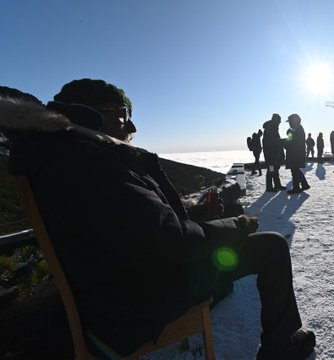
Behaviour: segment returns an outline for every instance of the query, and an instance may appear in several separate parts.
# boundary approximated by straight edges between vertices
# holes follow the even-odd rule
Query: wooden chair
[[[19,194],[24,207],[32,220],[35,236],[43,252],[56,285],[59,291],[67,314],[73,341],[75,356],[75,360],[94,360],[96,358],[90,354],[87,348],[79,315],[72,292],[61,265],[56,255],[40,214],[35,202],[33,194],[28,181],[26,177],[21,176],[16,178],[16,182]],[[203,340],[206,360],[214,360],[215,358],[209,310],[210,301],[206,301],[193,307],[186,313],[173,322],[167,325],[157,342],[146,344],[130,355],[123,358],[115,354],[111,359],[116,360],[133,360],[138,357],[149,353],[173,343],[187,339],[190,335],[191,336],[201,332]]]

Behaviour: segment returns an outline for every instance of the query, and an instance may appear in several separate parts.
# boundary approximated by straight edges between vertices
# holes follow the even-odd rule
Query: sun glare
[[[326,95],[332,90],[334,82],[334,75],[332,67],[327,63],[321,63],[317,63],[311,64],[305,67],[301,75],[302,88],[306,92],[312,95]]]

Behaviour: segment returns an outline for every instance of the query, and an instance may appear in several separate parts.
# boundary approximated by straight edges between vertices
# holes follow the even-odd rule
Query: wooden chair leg
[[[206,357],[205,356],[206,360],[215,360],[215,355],[214,348],[212,331],[211,326],[211,322],[209,308],[203,308],[202,310],[202,314],[204,330],[203,329],[202,335],[204,346],[205,353]]]
[[[187,337],[186,339],[182,340],[181,341],[178,347],[178,349],[182,352],[188,351],[190,347],[189,341]]]

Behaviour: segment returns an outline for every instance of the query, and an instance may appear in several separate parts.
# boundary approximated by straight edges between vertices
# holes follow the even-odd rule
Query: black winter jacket
[[[286,168],[289,169],[304,168],[305,166],[306,155],[305,146],[305,133],[302,125],[298,124],[294,129],[289,129],[288,131],[290,134],[287,139],[284,139],[284,146],[286,150]]]
[[[282,141],[279,134],[279,123],[273,120],[269,120],[263,124],[264,131],[263,134],[263,139],[262,141],[263,145],[263,149],[265,161],[267,166],[271,165],[275,165],[276,168],[280,166],[285,157]]]
[[[175,319],[196,303],[209,297],[217,278],[217,270],[213,267],[211,259],[214,250],[208,245],[202,227],[189,219],[177,193],[160,166],[157,155],[122,143],[100,133],[83,129],[72,124],[68,119],[61,116],[56,117],[44,109],[18,102],[12,103],[0,98],[0,131],[4,131],[12,140],[10,155],[10,171],[15,175],[27,175],[47,230],[71,284],[84,327],[121,354],[128,354],[146,342],[153,340],[159,335],[165,324]],[[235,218],[222,220],[220,236],[232,238],[237,229]]]

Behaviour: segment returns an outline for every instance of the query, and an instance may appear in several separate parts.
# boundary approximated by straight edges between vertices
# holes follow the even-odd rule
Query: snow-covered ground
[[[275,193],[265,192],[265,170],[262,176],[251,176],[247,171],[247,193],[241,200],[246,214],[257,215],[260,225],[259,230],[273,230],[281,232],[286,237],[291,251],[294,279],[294,288],[304,327],[311,329],[315,332],[317,339],[316,351],[309,356],[308,360],[325,360],[334,359],[334,237],[334,216],[333,212],[334,194],[334,164],[327,162],[323,164],[309,163],[304,171],[311,188],[307,191],[300,194],[288,195],[286,191]],[[261,330],[259,319],[260,313],[260,304],[255,282],[255,275],[236,281],[233,293],[218,304],[211,313],[215,350],[217,360],[254,360],[259,344],[259,337]],[[142,358],[146,360],[202,360],[201,350],[202,344],[200,336],[190,337],[190,350],[181,353],[175,344]],[[280,173],[282,184],[291,188],[291,172],[282,167]]]

